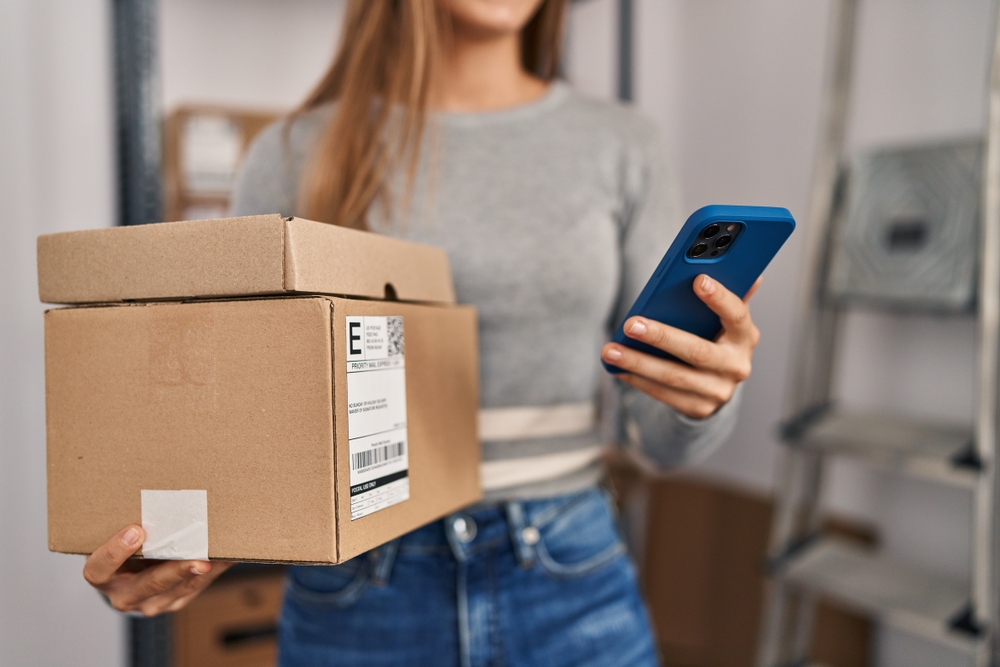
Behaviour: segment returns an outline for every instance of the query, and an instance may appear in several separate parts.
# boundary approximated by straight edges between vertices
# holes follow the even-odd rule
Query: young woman
[[[583,96],[555,78],[567,0],[349,0],[339,51],[330,69],[299,111],[262,134],[249,152],[236,191],[232,214],[291,214],[436,244],[449,252],[459,300],[476,306],[480,317],[484,502],[337,567],[291,567],[281,625],[280,661],[283,666],[478,665],[655,665],[656,652],[632,567],[625,555],[606,496],[598,488],[602,439],[594,406],[604,375],[600,358],[626,369],[612,393],[618,439],[663,467],[681,464],[709,450],[728,435],[735,419],[737,386],[749,375],[752,352],[759,336],[743,301],[704,276],[692,288],[723,319],[724,333],[714,343],[640,317],[624,324],[628,335],[668,351],[691,365],[669,362],[603,341],[640,290],[680,226],[672,184],[652,126],[629,109]],[[131,525],[88,558],[84,576],[119,609],[153,615],[183,607],[225,569],[226,564],[195,561],[154,563],[134,570],[126,559],[142,545],[142,528]]]

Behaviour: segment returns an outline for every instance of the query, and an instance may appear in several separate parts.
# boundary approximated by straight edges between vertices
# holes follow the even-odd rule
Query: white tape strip
[[[592,402],[555,405],[484,409],[479,411],[479,425],[480,439],[484,441],[514,440],[566,436],[581,434],[592,430],[596,425],[596,409]]]
[[[153,559],[184,560],[195,559],[204,560],[208,558],[207,490],[141,490],[142,527],[147,535],[142,549],[143,557]]]

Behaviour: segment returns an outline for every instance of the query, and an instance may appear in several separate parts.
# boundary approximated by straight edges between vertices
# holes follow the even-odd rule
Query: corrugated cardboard
[[[51,551],[88,554],[125,525],[141,522],[141,489],[207,489],[210,559],[338,563],[479,499],[477,420],[478,395],[474,309],[322,297],[303,297],[56,309],[45,313],[48,455],[49,543]],[[402,315],[405,327],[410,499],[355,521],[350,521],[345,348],[345,315]]]
[[[214,294],[317,291],[382,297],[389,282],[399,294],[445,302],[454,299],[446,262],[439,250],[374,235],[272,216],[195,223],[174,223],[45,237],[39,240],[40,291],[52,301],[99,300],[196,297],[196,302],[147,301],[54,309],[45,313],[49,528],[50,550],[88,554],[127,524],[140,523],[142,490],[206,490],[209,555],[213,559],[337,564],[479,499],[478,370],[475,310],[459,306],[317,295],[207,299]],[[345,317],[364,315],[403,316],[410,499],[351,521],[347,416]],[[203,266],[190,257],[201,254]]]
[[[278,572],[270,572],[260,575],[229,578],[228,573],[201,594],[186,607],[172,616],[172,667],[275,667],[277,654],[277,624],[283,596],[284,574],[281,567]]]
[[[347,295],[382,299],[388,294],[405,301],[454,303],[455,297],[446,254],[439,248],[296,218],[267,215],[238,218],[176,222],[60,233],[40,236],[37,243],[39,291],[41,302],[59,304],[105,303],[138,300],[161,300],[299,293]]]

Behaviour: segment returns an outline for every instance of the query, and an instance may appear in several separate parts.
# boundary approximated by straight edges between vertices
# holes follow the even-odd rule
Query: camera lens
[[[690,256],[697,257],[705,253],[708,247],[705,243],[699,243],[691,248],[690,252]]]
[[[726,233],[715,241],[715,248],[723,248],[727,246],[732,241],[732,237]]]
[[[714,236],[719,232],[720,228],[718,224],[713,223],[705,228],[702,232],[702,238],[708,239]]]

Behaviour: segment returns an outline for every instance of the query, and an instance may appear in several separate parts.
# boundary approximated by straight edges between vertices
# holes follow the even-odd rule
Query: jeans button
[[[527,526],[521,532],[521,537],[524,543],[529,546],[532,546],[536,544],[540,541],[540,532],[535,526]]]
[[[471,517],[460,516],[453,519],[452,526],[457,539],[462,543],[469,543],[475,538],[477,531],[477,525]]]

